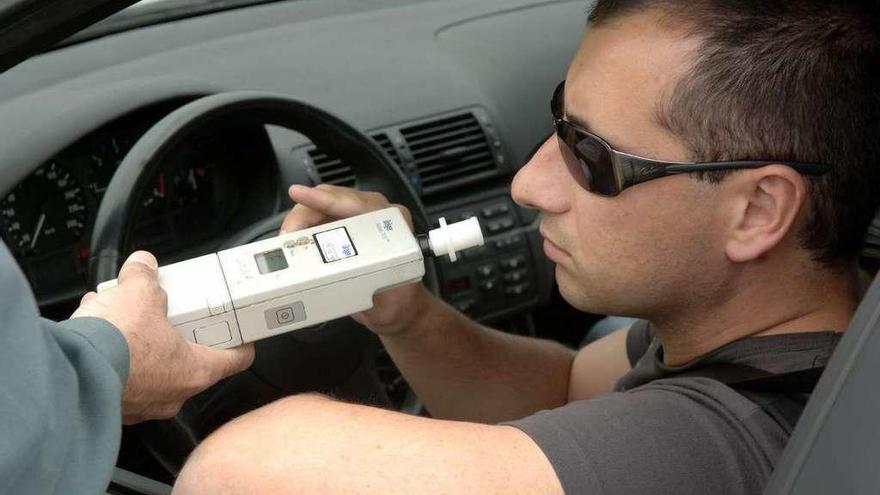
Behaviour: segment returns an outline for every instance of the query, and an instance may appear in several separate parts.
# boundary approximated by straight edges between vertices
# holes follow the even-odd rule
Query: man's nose
[[[554,135],[547,139],[538,149],[526,165],[521,168],[513,179],[511,193],[515,202],[521,206],[542,211],[548,213],[562,213],[569,208],[569,190],[572,179],[567,172],[560,149],[557,137]]]

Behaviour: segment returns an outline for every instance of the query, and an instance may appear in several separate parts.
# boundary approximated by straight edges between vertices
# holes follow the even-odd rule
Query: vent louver
[[[307,151],[322,182],[342,186],[352,187],[355,182],[355,177],[351,167],[343,163],[341,159],[329,155],[315,148]]]
[[[373,136],[372,137],[388,155],[392,158],[393,162],[399,166],[401,165],[401,161],[397,151],[392,144],[390,139],[386,133],[380,133]]]
[[[371,137],[390,157],[421,194],[431,194],[497,176],[504,159],[500,141],[483,109],[475,108],[420,121],[404,126],[377,131]],[[355,177],[351,167],[335,156],[312,146],[304,149],[321,182],[350,187],[355,185]]]
[[[497,173],[495,157],[481,125],[472,113],[467,112],[403,128],[400,131],[406,141],[413,158],[424,192],[428,193],[491,176]]]
[[[313,147],[307,151],[322,182],[340,186],[353,187],[355,183],[355,176],[350,166],[334,155],[330,155],[317,148]],[[401,162],[398,154],[386,133],[379,133],[371,136],[399,167]]]

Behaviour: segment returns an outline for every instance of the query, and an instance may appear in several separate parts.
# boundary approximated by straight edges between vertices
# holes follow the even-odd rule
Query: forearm
[[[540,410],[563,405],[567,399],[569,377],[575,352],[555,342],[507,334],[478,324],[433,296],[426,295],[418,305],[419,315],[407,329],[382,338],[384,345],[409,383],[434,417],[492,423],[522,417]]]
[[[52,493],[62,489],[66,493],[102,493],[109,482],[119,447],[121,427],[120,402],[128,371],[127,350],[124,339],[106,322],[93,321],[56,323],[38,319],[35,313],[16,312],[7,306],[0,312],[9,324],[3,328],[4,346],[0,353],[5,372],[0,382],[4,394],[0,397],[0,422],[3,426],[3,441],[0,447],[0,477],[3,481],[2,493]],[[17,304],[29,309],[30,304]]]
[[[538,446],[523,432],[513,427],[477,424],[457,421],[441,421],[403,414],[372,407],[341,403],[318,396],[298,395],[277,401],[228,423],[203,442],[188,460],[176,481],[174,495],[211,495],[301,493],[408,495],[416,493],[422,495],[459,493],[553,495],[563,493],[552,466]]]

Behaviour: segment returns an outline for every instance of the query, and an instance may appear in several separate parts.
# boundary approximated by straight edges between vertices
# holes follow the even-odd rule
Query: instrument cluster
[[[28,278],[41,304],[64,301],[85,291],[91,232],[100,202],[114,173],[127,153],[148,129],[176,106],[165,105],[137,112],[94,131],[48,160],[17,185],[0,203],[0,232]],[[219,239],[238,224],[242,212],[250,211],[256,219],[272,211],[254,212],[244,200],[250,195],[248,177],[256,182],[270,174],[265,149],[254,150],[256,143],[247,141],[249,137],[265,137],[250,130],[227,128],[194,137],[176,149],[153,180],[152,188],[141,198],[131,239],[132,249],[147,249],[160,256],[187,250]],[[252,174],[255,169],[265,173]],[[269,195],[275,190],[269,185]]]

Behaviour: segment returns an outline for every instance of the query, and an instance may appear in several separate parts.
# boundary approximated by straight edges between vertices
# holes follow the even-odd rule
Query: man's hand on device
[[[281,232],[292,232],[328,222],[394,206],[400,209],[412,230],[412,217],[408,209],[402,205],[392,204],[381,193],[360,191],[343,187],[323,184],[313,188],[300,185],[292,185],[288,192],[296,205],[283,221]],[[431,296],[422,284],[415,283],[376,294],[373,299],[374,307],[369,310],[352,316],[355,320],[381,335],[391,335],[399,333],[410,327],[413,321],[420,313],[419,309]]]
[[[91,291],[83,297],[79,307],[71,317],[95,317],[105,319],[117,327],[127,339],[130,351],[130,374],[123,398],[123,422],[130,425],[144,420],[170,418],[178,412],[184,401],[224,378],[248,368],[254,359],[253,345],[246,345],[226,350],[215,349],[187,342],[179,336],[167,319],[167,296],[158,283],[158,264],[154,256],[144,251],[139,251],[132,254],[123,265],[119,273],[119,285],[97,294]]]

